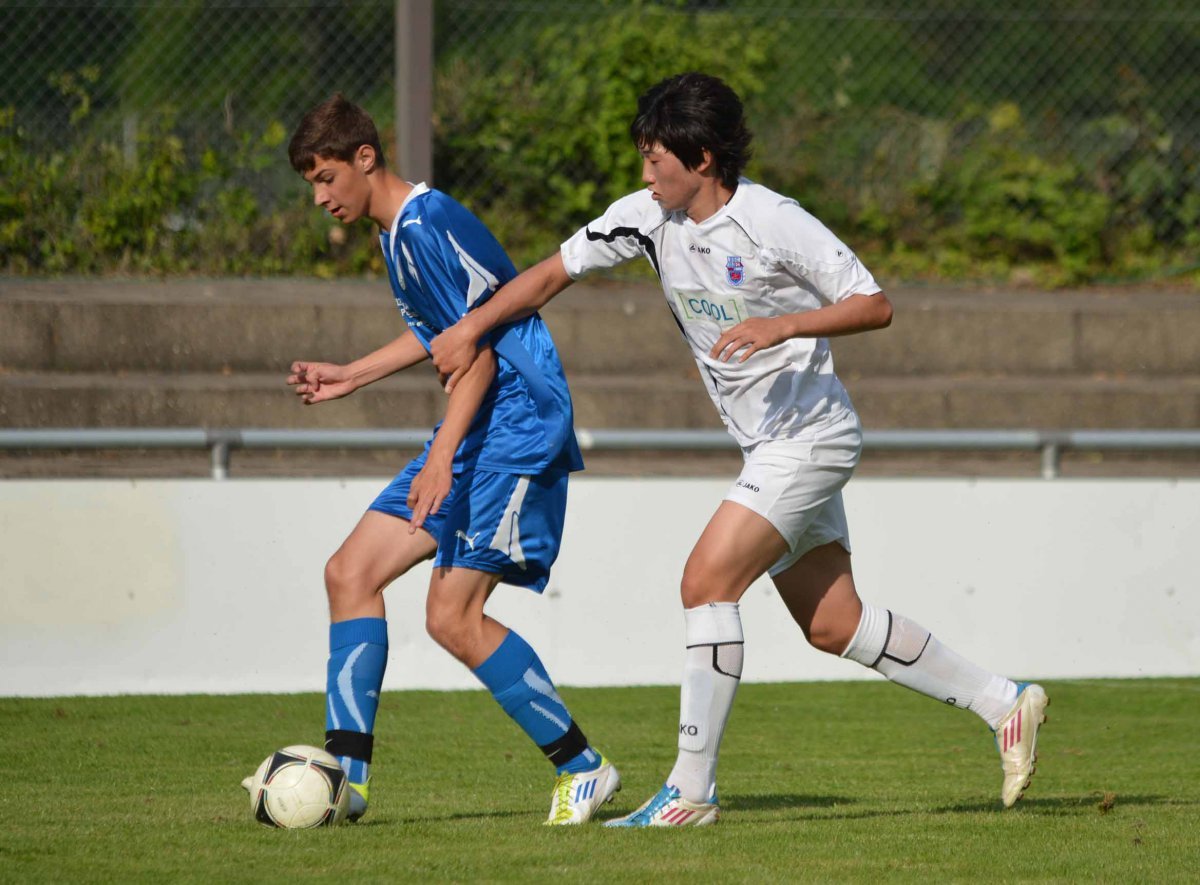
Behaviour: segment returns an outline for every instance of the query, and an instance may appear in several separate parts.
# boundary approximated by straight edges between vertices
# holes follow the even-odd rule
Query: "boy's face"
[[[643,163],[642,180],[648,187],[655,201],[668,211],[687,210],[704,182],[704,177],[699,170],[688,170],[679,158],[660,144],[656,143],[642,149]]]
[[[315,204],[329,211],[331,215],[346,224],[356,221],[368,213],[371,192],[367,169],[374,156],[364,158],[362,150],[349,162],[318,155],[314,167],[303,176],[312,185]]]

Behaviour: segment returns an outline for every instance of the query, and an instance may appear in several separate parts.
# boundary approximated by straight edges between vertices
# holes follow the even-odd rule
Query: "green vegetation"
[[[721,765],[723,820],[713,828],[675,832],[543,828],[552,780],[548,765],[483,693],[388,692],[381,701],[371,812],[360,824],[324,831],[270,831],[254,822],[239,783],[277,745],[320,741],[324,705],[318,695],[0,699],[0,723],[8,750],[0,760],[0,881],[294,882],[353,878],[365,881],[563,881],[566,877],[618,882],[675,881],[1193,881],[1200,848],[1200,785],[1194,775],[1194,736],[1200,728],[1200,679],[1049,683],[1053,703],[1039,749],[1039,771],[1026,798],[1011,811],[999,807],[999,761],[985,727],[974,717],[882,683],[743,685],[729,728]],[[567,690],[563,694],[590,735],[621,766],[625,788],[604,816],[627,812],[650,795],[673,762],[677,687]]]
[[[563,5],[554,17],[530,8],[441,0],[436,4],[435,181],[483,216],[522,266],[540,258],[615,198],[639,187],[639,165],[626,133],[637,94],[664,76],[690,68],[725,77],[746,100],[758,147],[749,175],[798,200],[834,229],[882,279],[1072,285],[1186,273],[1200,283],[1200,139],[1194,97],[1200,90],[1200,70],[1187,62],[1200,44],[1200,25],[1172,0],[1155,0],[1135,15],[1114,17],[1090,4],[1050,11],[1032,0],[1009,3],[1003,16],[981,2],[941,4],[918,11],[898,0],[838,12],[818,0],[771,6],[745,0],[621,0]],[[26,86],[0,113],[0,273],[380,273],[375,237],[364,223],[348,231],[313,210],[304,186],[286,165],[287,133],[305,107],[339,87],[373,111],[387,139],[391,129],[391,5],[316,3],[302,15],[279,16],[255,4],[214,9],[188,3],[86,9],[91,29],[111,42],[81,40],[71,24],[83,13],[14,9],[0,44],[0,78]],[[376,59],[349,69],[347,59]]]

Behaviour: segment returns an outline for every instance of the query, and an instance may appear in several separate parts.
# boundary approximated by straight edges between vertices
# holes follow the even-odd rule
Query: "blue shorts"
[[[473,469],[455,475],[449,494],[436,514],[427,515],[423,527],[438,543],[434,566],[456,566],[499,575],[504,583],[525,587],[540,593],[547,584],[550,569],[559,552],[564,522],[569,472],[565,470],[550,470],[534,475],[499,473]],[[415,459],[379,494],[369,509],[410,520],[413,512],[406,502],[412,481],[426,462],[424,453]]]

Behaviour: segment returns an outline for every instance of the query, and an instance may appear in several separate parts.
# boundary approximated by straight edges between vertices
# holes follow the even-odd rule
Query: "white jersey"
[[[573,278],[645,255],[661,281],[663,292],[698,365],[702,379],[727,428],[744,449],[766,440],[814,440],[846,418],[857,420],[848,395],[835,373],[827,338],[795,338],[756,353],[743,363],[718,361],[708,354],[722,332],[750,317],[770,317],[813,310],[856,294],[872,295],[882,290],[853,252],[796,202],[742,177],[731,201],[702,223],[692,222],[683,211],[664,212],[647,189],[623,198],[561,245],[565,270]]]

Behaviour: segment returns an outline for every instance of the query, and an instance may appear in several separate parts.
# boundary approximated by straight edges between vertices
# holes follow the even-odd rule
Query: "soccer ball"
[[[284,828],[310,828],[337,824],[345,820],[349,804],[349,788],[346,775],[334,756],[322,749],[304,745],[293,745],[274,752],[258,767],[250,786],[251,808],[255,818],[266,826]]]

